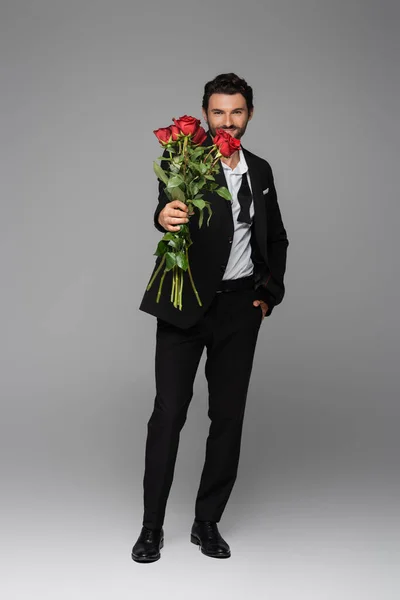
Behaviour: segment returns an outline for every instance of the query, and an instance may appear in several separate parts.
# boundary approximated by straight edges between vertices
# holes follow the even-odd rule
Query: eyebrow
[[[215,111],[225,112],[224,109],[216,108],[212,109],[210,109],[210,112],[217,112]],[[233,110],[230,112],[241,111],[246,110],[242,107],[238,107],[240,108],[231,109]]]

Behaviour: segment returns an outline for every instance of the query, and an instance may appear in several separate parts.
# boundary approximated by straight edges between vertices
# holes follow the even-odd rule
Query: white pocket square
[[[263,195],[266,195],[268,193],[269,189],[270,188],[266,188],[263,192],[262,191]]]

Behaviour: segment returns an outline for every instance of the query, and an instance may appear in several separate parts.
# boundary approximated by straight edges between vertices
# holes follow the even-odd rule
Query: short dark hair
[[[253,108],[253,91],[252,89],[243,78],[241,78],[234,73],[228,73],[226,74],[221,74],[217,76],[212,80],[206,83],[204,89],[204,93],[202,103],[202,107],[207,113],[210,96],[215,93],[229,94],[232,95],[240,92],[244,97],[246,101],[248,111],[250,112]]]

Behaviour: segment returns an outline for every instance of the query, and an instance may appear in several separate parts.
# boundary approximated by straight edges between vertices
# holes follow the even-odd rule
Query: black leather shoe
[[[164,535],[163,528],[156,530],[149,529],[143,526],[140,534],[135,544],[132,549],[131,556],[134,561],[142,563],[147,563],[156,561],[161,557],[160,550],[164,544]]]
[[[218,530],[217,523],[210,521],[199,521],[195,520],[192,526],[191,535],[191,542],[198,545],[202,553],[210,557],[217,558],[229,558],[231,554],[229,546],[225,540],[223,539]]]

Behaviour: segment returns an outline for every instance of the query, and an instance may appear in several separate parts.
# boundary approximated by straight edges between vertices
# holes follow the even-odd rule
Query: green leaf
[[[182,252],[179,252],[176,256],[176,262],[179,267],[186,271],[188,267],[188,263],[187,261],[186,254]]]
[[[174,173],[179,173],[181,168],[182,161],[182,157],[179,155],[172,158],[172,162],[170,165],[170,171]]]
[[[205,176],[201,176],[199,179],[199,188],[201,189],[207,182],[205,178],[203,177]]]
[[[171,163],[170,168],[170,172],[173,173],[179,173],[180,169],[180,167],[173,163]]]
[[[159,256],[163,256],[168,250],[168,245],[163,242],[164,238],[162,238],[159,242],[158,244],[155,252],[154,255]]]
[[[183,191],[178,187],[175,187],[170,190],[169,189],[171,196],[172,200],[179,200],[183,202],[185,202],[185,196]]]
[[[204,200],[202,199],[193,199],[192,201],[193,205],[194,205],[201,210],[205,207],[206,204]]]
[[[179,249],[180,244],[180,240],[178,239],[172,239],[168,242],[168,246],[175,249]]]
[[[169,201],[173,200],[172,199],[171,195],[171,191],[169,190],[165,187],[164,188],[164,192],[166,195]]]
[[[198,176],[199,172],[198,164],[194,162],[190,161],[187,164],[188,168],[189,166],[190,172],[197,174],[195,175]]]
[[[184,183],[184,181],[182,177],[181,176],[176,174],[169,178],[167,185],[167,188],[170,189],[177,187],[178,187]]]
[[[167,241],[175,239],[175,233],[173,232],[167,232],[163,237],[161,241]]]
[[[176,254],[172,252],[167,252],[166,255],[166,270],[168,271],[172,269],[176,264]]]
[[[219,188],[215,190],[217,194],[227,200],[232,200],[232,197],[229,191],[226,187],[222,186],[224,187],[219,187]]]
[[[153,168],[156,175],[161,181],[167,185],[169,180],[167,175],[166,173],[160,166],[156,161],[153,161]]]
[[[181,250],[184,243],[183,237],[179,237],[179,232],[174,232],[174,238],[172,239],[168,242],[168,246],[173,249],[175,253]]]
[[[205,152],[205,148],[201,146],[197,146],[196,149],[191,152],[190,156],[191,160],[195,160],[199,158]]]

